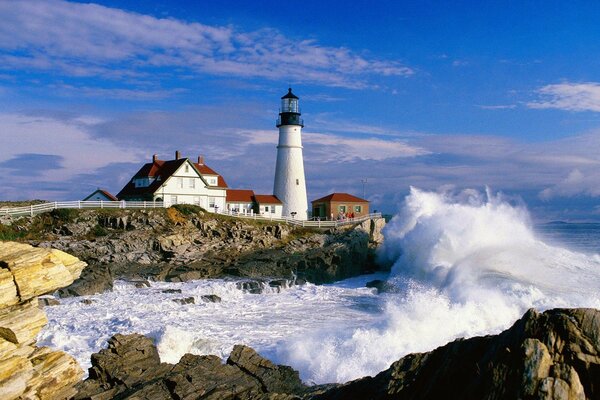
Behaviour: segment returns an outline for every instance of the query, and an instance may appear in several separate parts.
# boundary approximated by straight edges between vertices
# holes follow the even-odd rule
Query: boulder
[[[195,304],[195,298],[193,297],[185,297],[187,298],[182,298],[172,299],[172,301],[182,305],[189,304]]]
[[[44,248],[35,248],[26,244],[10,242],[0,242],[0,392],[3,400],[20,399],[66,399],[75,394],[74,386],[83,376],[83,371],[72,357],[61,351],[54,351],[46,347],[35,347],[36,336],[47,322],[46,316],[39,304],[51,304],[53,299],[36,297],[72,283],[81,273],[86,264],[74,257],[61,251]]]
[[[214,294],[210,294],[212,295],[202,295],[201,298],[203,301],[208,302],[216,303],[222,301],[221,297],[218,296]]]
[[[404,399],[527,399],[578,400],[600,398],[600,311],[591,309],[557,309],[539,313],[531,309],[509,329],[498,335],[457,340],[428,353],[410,354],[392,364],[390,368],[373,377],[366,377],[326,391],[313,397],[317,399],[339,399],[358,398],[381,399],[399,398]]]
[[[88,378],[78,386],[79,392],[74,396],[74,400],[122,398],[167,399],[282,399],[298,399],[300,394],[308,389],[301,383],[297,372],[288,367],[276,365],[258,355],[254,350],[244,346],[235,346],[226,364],[218,357],[212,355],[202,356],[185,354],[176,365],[161,363],[157,351],[150,339],[140,335],[132,335],[116,335],[109,340],[107,348],[92,356],[92,367]]]

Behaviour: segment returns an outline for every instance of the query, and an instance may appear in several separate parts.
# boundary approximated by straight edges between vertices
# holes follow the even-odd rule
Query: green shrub
[[[24,237],[26,233],[18,230],[13,227],[14,226],[0,224],[0,240],[5,241],[15,241],[20,239]]]
[[[73,222],[78,215],[78,210],[72,209],[55,209],[50,212],[50,215],[55,219],[61,222]]]
[[[200,212],[206,212],[206,210],[201,207],[196,205],[186,204],[179,204],[171,206],[174,208],[182,214],[185,215],[194,215],[199,213]]]
[[[105,236],[109,235],[108,234],[107,230],[103,227],[99,225],[95,225],[93,229],[92,230],[92,234],[97,237]]]

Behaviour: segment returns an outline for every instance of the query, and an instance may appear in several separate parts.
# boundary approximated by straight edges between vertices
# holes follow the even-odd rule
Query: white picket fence
[[[263,221],[270,221],[286,223],[287,224],[305,227],[320,228],[328,228],[354,224],[357,224],[367,220],[382,218],[382,213],[373,213],[354,218],[349,218],[337,220],[302,220],[286,217],[276,217],[254,214],[242,214],[226,212],[219,212],[219,214],[232,216],[237,218],[248,219]]]
[[[33,205],[20,207],[0,209],[0,215],[19,216],[32,216],[57,209],[84,209],[88,208],[101,209],[138,209],[159,208],[163,208],[164,206],[163,202],[139,201],[69,201],[65,202],[52,202]]]
[[[58,209],[141,209],[164,208],[165,204],[163,202],[141,201],[69,201],[65,202],[52,202],[20,207],[0,209],[0,216],[4,215],[16,217],[21,216],[33,216],[42,213]],[[319,228],[328,228],[360,223],[366,220],[380,218],[382,217],[381,213],[373,213],[354,218],[337,220],[302,220],[286,217],[275,217],[256,214],[245,214],[220,211],[219,214],[244,219],[279,222],[297,226]]]

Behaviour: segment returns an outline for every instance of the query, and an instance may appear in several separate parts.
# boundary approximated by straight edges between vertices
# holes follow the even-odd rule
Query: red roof
[[[263,204],[282,204],[282,202],[274,195],[257,195],[259,194],[253,196],[256,203]]]
[[[369,201],[352,195],[347,193],[333,193],[313,201],[310,203],[321,202],[357,202],[368,203]]]
[[[226,202],[247,203],[252,203],[254,194],[253,190],[239,189],[228,189],[226,196]]]
[[[194,165],[202,175],[216,175],[218,178],[218,182],[217,187],[226,188],[228,187],[225,180],[223,179],[221,175],[216,172],[205,164],[193,163]]]
[[[163,183],[177,171],[188,159],[186,158],[165,161],[156,159],[153,162],[144,164],[133,177],[117,195],[117,198],[151,195],[157,191]],[[204,164],[192,163],[201,175],[216,175],[218,179],[216,187],[223,188],[228,188],[225,180],[216,172]],[[133,180],[147,177],[152,177],[157,178],[148,187],[135,187]]]
[[[109,199],[113,201],[118,201],[118,199],[113,195],[107,191],[103,189],[98,189],[92,193],[84,199],[82,200],[85,201],[92,197],[97,193],[99,193],[103,195]]]

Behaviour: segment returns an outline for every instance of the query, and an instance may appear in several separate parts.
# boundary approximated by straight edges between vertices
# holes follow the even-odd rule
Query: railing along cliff
[[[138,209],[165,208],[164,202],[138,201],[68,201],[66,202],[52,202],[20,207],[0,209],[0,216],[4,215],[16,217],[17,216],[33,216],[42,213],[58,209]],[[282,222],[287,224],[305,227],[322,228],[328,228],[360,223],[369,219],[382,218],[381,213],[373,213],[358,217],[338,220],[302,220],[286,217],[276,217],[254,214],[243,214],[227,212],[219,212],[220,215],[226,215],[237,218],[264,221]]]
[[[88,208],[103,209],[136,209],[159,208],[163,208],[164,206],[163,202],[129,201],[68,201],[66,202],[52,202],[20,207],[0,209],[0,215],[19,216],[32,216],[57,209],[84,209]]]
[[[286,217],[275,217],[253,214],[243,214],[223,212],[218,212],[223,215],[227,215],[239,218],[266,221],[282,222],[287,224],[305,227],[320,228],[328,228],[354,224],[360,223],[367,220],[373,219],[382,218],[382,213],[373,213],[354,218],[349,218],[337,220],[302,220]]]

